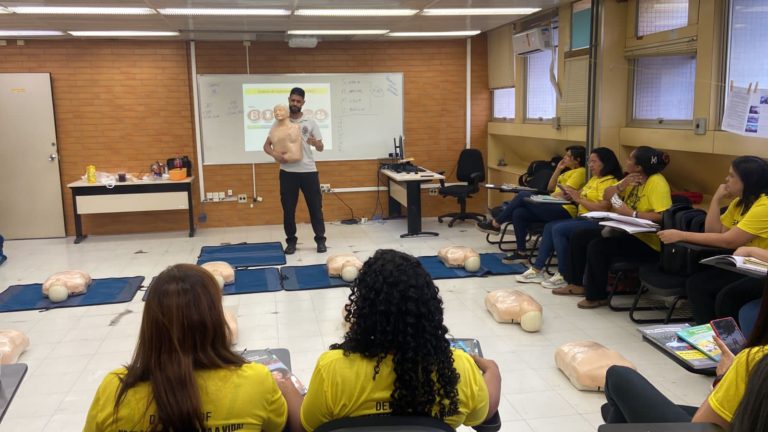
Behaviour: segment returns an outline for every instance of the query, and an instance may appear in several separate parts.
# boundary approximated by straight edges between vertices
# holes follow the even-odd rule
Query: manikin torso
[[[288,108],[284,105],[277,105],[274,109],[274,114],[276,122],[270,131],[269,136],[274,151],[286,159],[287,163],[299,162],[302,158],[302,143],[299,125],[291,122],[289,116]]]

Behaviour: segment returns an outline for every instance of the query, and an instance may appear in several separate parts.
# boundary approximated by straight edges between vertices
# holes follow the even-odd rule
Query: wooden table
[[[381,173],[388,177],[389,181],[388,189],[389,193],[389,203],[388,208],[390,217],[401,215],[401,205],[407,208],[407,217],[408,231],[400,236],[401,238],[423,236],[435,236],[439,233],[422,231],[421,210],[421,184],[438,180],[442,180],[446,178],[440,174],[426,170],[422,172],[396,172],[390,169],[381,169]]]

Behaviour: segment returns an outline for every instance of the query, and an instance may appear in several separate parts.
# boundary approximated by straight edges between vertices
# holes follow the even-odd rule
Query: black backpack
[[[3,249],[4,239],[2,235],[0,235],[0,264],[2,264],[7,258],[3,253]]]
[[[531,162],[527,168],[526,173],[520,176],[518,180],[519,185],[536,189],[540,193],[547,193],[547,186],[555,167],[561,158],[556,157],[549,161],[543,160],[536,160]]]

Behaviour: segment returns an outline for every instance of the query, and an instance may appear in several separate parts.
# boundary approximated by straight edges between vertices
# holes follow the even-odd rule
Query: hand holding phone
[[[735,355],[739,353],[746,346],[746,339],[735,321],[731,316],[726,318],[718,319],[709,322],[714,332],[723,342],[730,351]]]

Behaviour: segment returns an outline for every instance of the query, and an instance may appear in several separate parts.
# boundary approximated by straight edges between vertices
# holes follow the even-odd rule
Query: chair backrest
[[[554,167],[550,161],[542,160],[535,160],[530,163],[525,173],[519,177],[518,182],[521,186],[524,186],[534,188],[541,193],[546,193],[548,184],[554,170]]]
[[[336,431],[341,432],[456,432],[453,428],[442,421],[429,417],[403,416],[379,415],[371,415],[369,416],[351,417],[333,420],[322,425],[315,429],[316,432],[332,432]]]
[[[699,270],[700,266],[699,261],[706,257],[701,254],[705,251],[698,248],[691,248],[685,243],[672,243],[674,244],[662,245],[660,267],[662,271],[682,276],[687,276],[692,274]],[[694,209],[689,206],[680,206],[664,218],[668,223],[670,218],[674,218],[672,224],[667,229],[677,229],[682,231],[701,232],[704,228],[704,222],[706,218],[706,212],[700,209]]]
[[[472,183],[476,184],[485,181],[485,170],[482,153],[476,149],[465,149],[460,152],[457,168],[457,179],[462,182]],[[477,174],[478,173],[481,175],[477,175],[473,177],[473,174]]]

